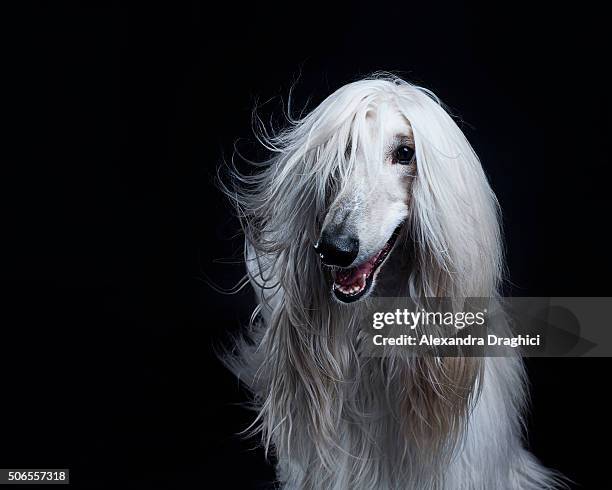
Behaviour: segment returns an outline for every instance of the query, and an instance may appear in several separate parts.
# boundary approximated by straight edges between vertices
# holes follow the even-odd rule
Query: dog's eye
[[[406,145],[402,145],[395,150],[393,157],[393,163],[395,163],[403,165],[407,165],[411,163],[414,157],[415,153],[413,149]]]

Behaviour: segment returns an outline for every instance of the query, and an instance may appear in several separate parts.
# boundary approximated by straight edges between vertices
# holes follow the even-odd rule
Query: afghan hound
[[[414,298],[497,298],[503,271],[499,205],[471,144],[432,92],[389,75],[376,75],[341,87],[301,119],[288,118],[287,128],[276,132],[258,128],[259,139],[271,156],[253,171],[239,173],[233,165],[231,182],[224,187],[237,209],[245,234],[245,259],[249,278],[259,300],[247,333],[239,340],[226,362],[252,392],[257,415],[250,430],[258,433],[276,461],[278,483],[285,489],[555,489],[561,484],[554,472],[543,467],[523,446],[523,418],[526,396],[524,368],[520,356],[486,357],[405,356],[400,349],[389,349],[381,357],[372,357],[364,347],[366,336],[357,321],[365,305],[376,295]]]

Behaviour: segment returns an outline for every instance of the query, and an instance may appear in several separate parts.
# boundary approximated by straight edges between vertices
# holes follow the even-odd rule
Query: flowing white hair
[[[357,326],[360,305],[344,306],[332,301],[327,277],[313,249],[331,201],[344,190],[357,163],[357,150],[367,146],[371,161],[383,161],[384,145],[373,143],[365,118],[391,108],[406,118],[412,129],[416,158],[416,178],[412,181],[409,213],[402,253],[414,253],[410,276],[397,278],[411,297],[496,297],[501,280],[503,264],[498,205],[477,157],[459,128],[431,92],[389,75],[379,75],[342,86],[305,117],[290,121],[287,128],[272,135],[260,124],[258,138],[271,155],[254,173],[242,174],[232,168],[231,183],[223,188],[235,205],[245,233],[247,269],[261,302],[252,319],[249,335],[240,342],[236,353],[225,360],[254,393],[258,416],[252,427],[261,430],[266,448],[273,448],[279,463],[279,478],[290,487],[309,488],[395,488],[406,484],[422,488],[439,488],[444,478],[439,465],[448,463],[463,433],[485,368],[482,360],[466,358],[411,358],[391,356],[380,359],[367,359],[362,350],[363,339]],[[521,363],[516,360],[503,360],[500,369],[510,372],[496,389],[506,397],[507,410],[517,415],[507,422],[509,433],[519,434],[523,384]]]
[[[227,190],[242,218],[247,240],[258,254],[274,254],[278,263],[281,253],[306,266],[312,256],[310,247],[317,239],[330,197],[341,192],[355,164],[356,151],[362,141],[371,141],[365,117],[383,104],[390,104],[410,122],[414,137],[418,177],[413,184],[410,228],[417,245],[419,267],[410,281],[414,297],[486,297],[496,293],[502,274],[502,254],[497,201],[488,183],[478,158],[466,138],[432,92],[410,84],[396,77],[381,75],[342,86],[302,120],[289,119],[289,127],[270,136],[263,125],[259,125],[258,139],[271,153],[271,159],[259,164],[264,170],[253,175],[234,174],[234,186]],[[381,156],[370,160],[383,162],[382,145],[371,145]],[[314,264],[315,274],[321,276],[318,264]]]

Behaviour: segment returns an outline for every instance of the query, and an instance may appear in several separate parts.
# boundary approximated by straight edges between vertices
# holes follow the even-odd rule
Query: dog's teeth
[[[333,290],[336,291],[336,290],[347,296],[355,296],[360,293],[365,289],[366,281],[366,274],[362,274],[357,283],[355,283],[348,285],[339,284],[336,282],[333,283]]]

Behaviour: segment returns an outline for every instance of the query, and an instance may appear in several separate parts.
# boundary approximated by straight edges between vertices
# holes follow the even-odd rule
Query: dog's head
[[[409,122],[396,105],[396,100],[382,100],[369,107],[362,122],[361,133],[358,138],[352,138],[346,156],[347,160],[352,160],[351,170],[340,184],[341,190],[331,197],[329,207],[326,211],[320,235],[314,247],[323,264],[329,266],[333,280],[332,292],[336,299],[344,303],[351,303],[365,297],[373,290],[376,277],[392,251],[408,217],[411,201],[411,184],[417,173],[417,163],[413,133]]]
[[[410,295],[423,297],[442,296],[454,297],[489,296],[495,292],[501,273],[502,262],[497,202],[476,155],[464,135],[431,92],[393,77],[377,77],[344,85],[306,116],[275,135],[265,133],[264,144],[274,153],[260,174],[242,177],[244,191],[233,195],[246,222],[247,237],[259,256],[271,257],[275,275],[293,300],[316,293],[309,289],[328,288],[335,300],[352,304],[372,293],[390,256],[404,252],[411,253],[411,269],[403,280]]]

